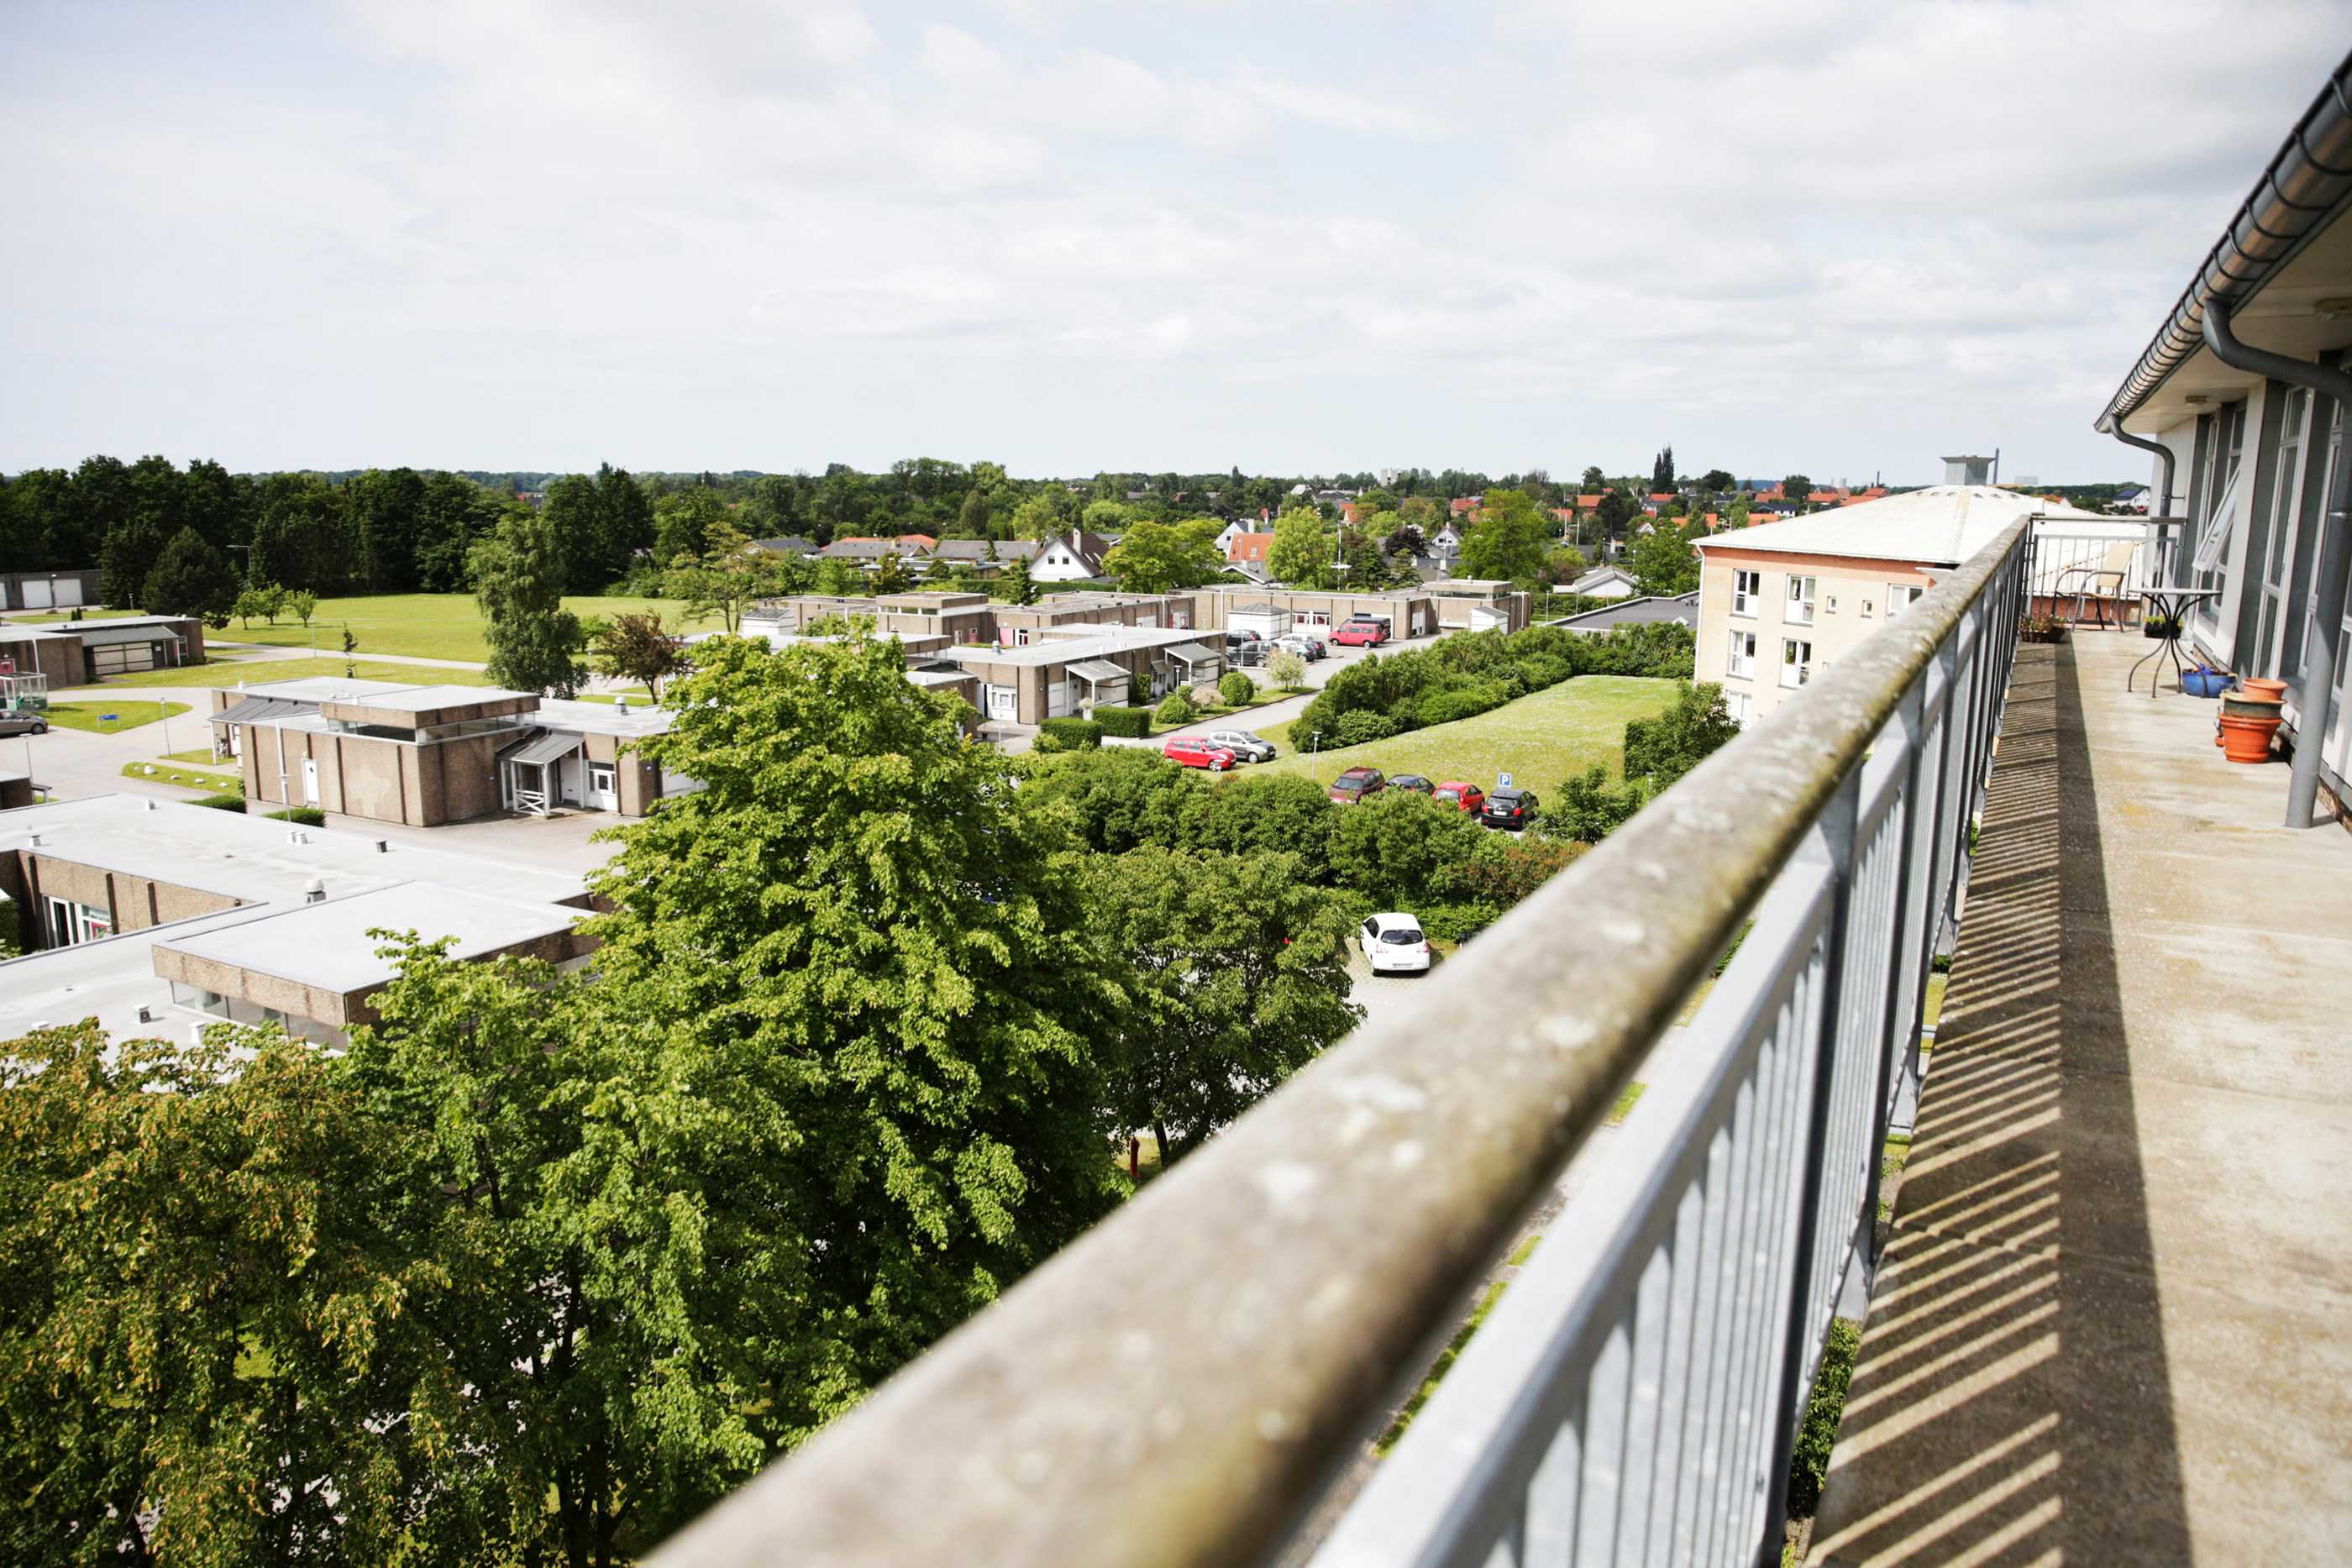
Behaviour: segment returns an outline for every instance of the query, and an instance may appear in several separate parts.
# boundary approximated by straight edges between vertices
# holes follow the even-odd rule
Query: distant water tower
[[[1947,466],[1944,483],[1949,485],[1979,486],[1988,484],[1995,458],[1979,455],[1948,455],[1942,458]]]

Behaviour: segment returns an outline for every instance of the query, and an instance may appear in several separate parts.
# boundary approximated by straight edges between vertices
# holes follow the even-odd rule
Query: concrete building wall
[[[34,793],[31,778],[24,775],[0,775],[0,810],[14,810],[31,806]]]
[[[1811,644],[1808,668],[1814,674],[1901,613],[1890,609],[1890,587],[1931,587],[1937,570],[1916,562],[1713,548],[1704,552],[1695,679],[1721,683],[1735,717],[1752,723],[1801,689],[1784,684],[1784,641]],[[1816,583],[1811,622],[1802,621],[1789,600],[1790,577],[1811,577]],[[1731,673],[1733,638],[1753,635],[1755,654],[1746,675]],[[1741,570],[1757,574],[1758,583],[1745,614],[1734,612],[1736,576]]]

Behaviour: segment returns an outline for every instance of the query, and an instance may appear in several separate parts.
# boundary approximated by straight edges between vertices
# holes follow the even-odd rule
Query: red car
[[[1389,640],[1386,624],[1375,619],[1359,617],[1350,620],[1339,628],[1330,638],[1331,643],[1351,646],[1378,646]]]
[[[1356,767],[1345,770],[1326,789],[1328,799],[1339,804],[1354,804],[1385,790],[1388,782],[1381,769],[1369,767]]]
[[[1234,751],[1196,737],[1171,737],[1163,745],[1163,757],[1181,766],[1203,768],[1214,771],[1223,771],[1234,766],[1237,759]]]
[[[1486,799],[1485,792],[1475,784],[1458,781],[1446,781],[1437,785],[1431,799],[1437,802],[1454,804],[1465,812],[1475,814],[1482,810]]]

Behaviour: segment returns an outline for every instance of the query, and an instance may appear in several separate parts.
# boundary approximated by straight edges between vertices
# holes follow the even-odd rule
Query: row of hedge
[[[1291,732],[1297,745],[1328,747],[1370,742],[1434,725],[1475,716],[1579,674],[1601,674],[1689,678],[1693,671],[1695,639],[1691,628],[1670,622],[1622,627],[1602,634],[1579,633],[1549,626],[1529,627],[1517,632],[1484,632],[1447,637],[1428,647],[1359,662],[1337,673],[1308,705]]]

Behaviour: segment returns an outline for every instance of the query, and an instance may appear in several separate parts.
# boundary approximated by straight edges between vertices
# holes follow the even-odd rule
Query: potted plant
[[[2152,639],[2176,639],[2180,632],[2180,623],[2178,618],[2153,612],[2143,619],[2142,625],[2144,636]]]
[[[2021,637],[2027,643],[2054,643],[2064,635],[2065,626],[2053,612],[2042,612],[2025,615],[2021,623]]]
[[[2228,762],[2259,764],[2269,761],[2273,737],[2281,725],[2282,700],[2275,696],[2243,692],[2223,694],[2220,721],[2221,737]]]

